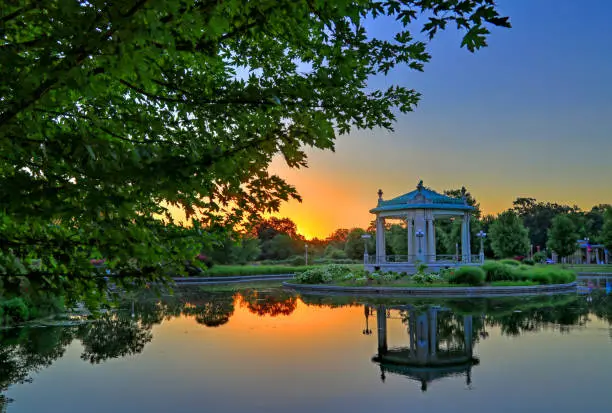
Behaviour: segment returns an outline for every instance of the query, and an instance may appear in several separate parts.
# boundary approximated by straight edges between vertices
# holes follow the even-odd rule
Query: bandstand
[[[376,215],[376,254],[372,257],[365,254],[364,259],[365,269],[371,272],[376,270],[414,273],[418,264],[422,263],[426,264],[430,270],[435,271],[447,267],[459,265],[481,265],[484,257],[480,254],[472,255],[470,245],[470,215],[475,208],[467,204],[464,188],[462,198],[453,198],[436,192],[423,186],[423,181],[419,181],[416,190],[389,200],[384,200],[382,190],[378,190],[378,205],[369,212]],[[435,221],[443,219],[461,219],[461,233],[460,252],[458,244],[455,254],[447,255],[438,255],[436,251],[435,228]],[[407,255],[386,255],[385,228],[386,221],[392,219],[405,220],[407,231]]]

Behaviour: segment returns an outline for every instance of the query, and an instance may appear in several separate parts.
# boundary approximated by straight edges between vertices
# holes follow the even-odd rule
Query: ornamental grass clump
[[[485,273],[485,278],[486,282],[501,281],[506,281],[515,280],[515,276],[513,267],[496,261],[488,261],[483,264],[481,268]]]
[[[482,286],[485,282],[485,272],[481,268],[477,267],[462,267],[457,269],[453,275],[448,279],[449,283],[454,284],[467,284],[473,286]]]

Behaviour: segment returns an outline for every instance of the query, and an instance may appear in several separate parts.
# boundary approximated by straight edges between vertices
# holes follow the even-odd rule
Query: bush
[[[541,251],[540,252],[536,252],[533,256],[533,261],[537,263],[543,263],[546,261],[547,257],[546,253]]]
[[[13,322],[18,322],[25,321],[29,319],[29,311],[28,307],[21,297],[15,297],[11,299],[0,303],[0,307],[1,307],[5,316],[9,318]]]
[[[306,265],[305,258],[302,256],[295,256],[291,258],[290,263],[293,266],[301,266]]]
[[[522,262],[523,264],[532,266],[535,265],[535,261],[532,259],[524,259]]]
[[[501,263],[507,265],[515,266],[519,266],[521,263],[520,261],[513,259],[505,259],[498,261]]]
[[[417,284],[424,284],[425,282],[425,275],[421,273],[415,273],[411,278],[412,281]]]
[[[346,276],[351,273],[351,268],[344,265],[331,264],[327,266],[311,268],[301,273],[296,274],[295,279],[296,282],[304,284],[313,284],[330,283],[334,281],[344,280]],[[363,274],[356,270],[355,272],[360,276]]]
[[[324,283],[324,278],[325,270],[324,266],[319,268],[313,268],[303,272],[295,275],[295,282],[303,284],[319,284]],[[325,277],[326,280],[329,277]]]
[[[326,248],[325,252],[325,256],[326,258],[335,259],[347,259],[347,256],[344,250],[341,250],[330,245]]]
[[[535,268],[530,271],[531,279],[532,280],[541,284],[563,284],[570,283],[576,280],[576,275],[574,272],[567,270],[555,268]]]
[[[481,268],[485,273],[485,278],[486,282],[501,281],[505,281],[514,280],[513,267],[504,264],[500,262],[494,261],[488,261],[483,264]]]
[[[477,267],[462,267],[457,269],[451,277],[449,277],[449,282],[453,284],[466,284],[474,286],[479,286],[484,284],[485,280],[485,272],[481,268]]]

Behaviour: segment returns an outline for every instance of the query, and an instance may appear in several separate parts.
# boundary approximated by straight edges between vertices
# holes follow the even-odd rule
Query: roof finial
[[[417,189],[420,193],[422,191],[424,187],[423,185],[423,181],[422,179],[418,182]]]
[[[383,193],[382,189],[379,189],[377,193],[378,195],[378,200],[381,201],[383,200],[382,195],[383,197]]]

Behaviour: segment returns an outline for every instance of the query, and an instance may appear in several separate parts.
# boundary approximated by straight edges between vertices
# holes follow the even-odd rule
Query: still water
[[[603,289],[594,288],[587,294],[525,298],[454,300],[437,301],[304,297],[275,288],[242,289],[238,291],[203,291],[201,287],[188,287],[172,297],[137,297],[124,302],[124,311],[96,322],[79,326],[0,331],[0,411],[33,413],[106,412],[345,412],[553,412],[610,411],[610,386],[612,382],[612,297]]]

